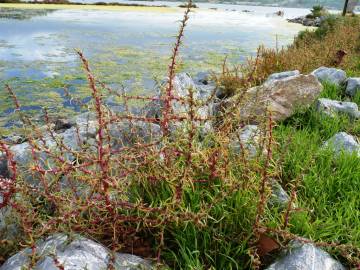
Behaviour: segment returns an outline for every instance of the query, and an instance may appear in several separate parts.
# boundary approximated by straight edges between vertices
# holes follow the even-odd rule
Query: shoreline
[[[53,4],[31,3],[0,3],[0,8],[7,8],[30,9],[50,9],[54,10],[59,9],[70,9],[97,10],[130,11],[156,11],[156,10],[164,12],[173,12],[177,11],[182,8],[178,8],[166,6],[158,6],[136,5],[120,5],[122,4],[116,5],[106,5],[84,4],[76,4],[72,3],[66,4]]]

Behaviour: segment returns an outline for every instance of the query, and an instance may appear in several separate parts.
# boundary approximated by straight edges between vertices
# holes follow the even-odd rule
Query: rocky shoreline
[[[194,81],[187,73],[179,73],[174,79],[174,95],[180,99],[187,97],[189,87],[194,90],[194,100],[199,101],[205,101],[216,89],[214,101],[199,108],[195,112],[196,117],[207,118],[216,118],[221,117],[222,113],[229,108],[241,106],[238,117],[247,125],[238,127],[229,147],[238,154],[244,150],[249,158],[257,154],[261,129],[259,125],[259,119],[263,118],[269,108],[272,112],[273,121],[280,122],[292,116],[298,108],[306,108],[316,103],[316,110],[329,117],[333,117],[338,114],[346,115],[352,119],[360,119],[360,112],[356,103],[319,98],[324,83],[330,83],[339,86],[346,86],[346,95],[353,97],[360,92],[360,78],[348,78],[343,70],[333,68],[321,67],[308,74],[301,74],[297,70],[273,74],[262,85],[249,89],[243,97],[241,105],[237,96],[228,96],[218,90],[205,74]],[[36,264],[36,269],[42,270],[53,269],[58,269],[51,255],[55,249],[59,261],[64,265],[64,269],[83,269],[84,265],[90,270],[95,270],[108,265],[110,261],[115,269],[127,270],[134,269],[153,269],[152,262],[133,255],[119,253],[115,253],[115,260],[110,260],[110,253],[107,248],[89,239],[77,235],[73,238],[62,234],[55,234],[37,243],[37,254],[42,257]],[[52,128],[53,134],[46,134],[43,140],[37,143],[58,152],[58,140],[69,149],[66,156],[69,162],[73,159],[73,151],[79,150],[84,144],[88,145],[88,151],[95,151],[97,131],[97,123],[95,115],[91,113],[85,113],[74,118],[53,123]],[[340,262],[333,259],[329,254],[312,244],[310,240],[302,239],[305,241],[295,241],[285,248],[281,256],[267,268],[268,270],[299,269],[321,269],[326,270],[345,269]],[[114,149],[124,146],[132,146],[134,135],[143,142],[150,142],[163,136],[160,126],[154,123],[142,122],[136,122],[135,124],[115,123],[109,126],[110,133],[114,139],[110,142]],[[327,141],[323,143],[322,147],[330,147],[335,155],[346,152],[360,157],[360,145],[357,138],[344,132],[339,132]],[[16,134],[5,139],[11,145],[10,149],[14,159],[24,170],[34,155],[30,143]],[[27,248],[11,257],[1,266],[0,270],[17,270],[27,265],[31,249]],[[270,205],[282,208],[286,207],[290,199],[289,195],[275,179],[272,184],[272,196],[269,202]],[[11,214],[11,209],[4,208],[0,209],[0,235],[10,235],[18,233],[13,224],[6,224],[7,216]],[[164,104],[157,100],[153,100],[139,113],[149,118],[160,118]],[[0,157],[0,177],[9,177],[10,173],[8,161],[5,156]],[[173,107],[175,115],[181,116],[188,111],[188,107],[180,102],[174,102]],[[216,127],[213,121],[208,120],[202,127],[203,132],[212,132]],[[47,162],[43,164],[44,168],[51,165],[52,159],[45,153],[40,151],[37,155]],[[28,174],[26,180],[36,185],[37,179]],[[0,204],[3,196],[0,191]],[[160,88],[158,93],[155,97],[160,97]],[[254,111],[260,118],[254,117]]]
[[[293,23],[302,24],[303,26],[314,27],[320,27],[320,26],[325,19],[326,21],[326,17],[324,16],[313,18],[309,18],[306,16],[302,16],[291,19],[287,19],[288,22]]]

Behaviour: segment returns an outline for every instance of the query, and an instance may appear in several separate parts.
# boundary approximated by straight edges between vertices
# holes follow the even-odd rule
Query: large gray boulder
[[[213,106],[213,115],[219,117],[223,111],[230,109],[238,113],[239,121],[246,123],[258,123],[262,121],[266,118],[267,112],[271,111],[272,119],[274,121],[282,121],[293,115],[298,108],[307,108],[316,101],[323,88],[320,83],[314,75],[296,75],[277,80],[272,80],[260,86],[251,88],[244,94],[237,95]]]
[[[317,110],[322,113],[324,113],[330,116],[334,116],[338,113],[342,113],[347,115],[352,118],[356,118],[354,119],[360,118],[360,113],[357,104],[352,102],[346,102],[328,99],[326,98],[320,98],[317,103]]]
[[[356,96],[358,92],[359,94],[360,92],[360,78],[349,78],[347,81],[346,94],[352,97]]]
[[[310,73],[317,77],[319,81],[323,83],[326,82],[331,83],[338,86],[342,85],[346,80],[347,78],[345,71],[344,71],[340,69],[324,67],[321,67]]]
[[[287,71],[278,73],[274,73],[269,76],[266,82],[269,82],[273,80],[279,80],[290,77],[300,75],[300,71],[298,70],[294,70],[292,71]]]
[[[151,262],[148,261],[133,255],[116,253],[114,257],[114,262],[112,263],[111,257],[111,253],[107,248],[96,242],[78,235],[70,237],[64,234],[56,234],[49,237],[45,240],[37,243],[36,248],[36,255],[38,259],[34,268],[38,270],[59,270],[54,261],[55,257],[60,265],[62,265],[64,270],[92,270],[109,269],[108,266],[112,264],[113,268],[113,269],[120,270],[153,269]],[[0,270],[18,270],[27,269],[30,262],[31,248],[27,248],[8,259],[0,268]]]
[[[336,155],[338,155],[343,152],[349,154],[354,154],[360,157],[360,145],[355,137],[344,132],[339,132],[329,139],[324,145],[325,147],[329,147],[334,151]]]
[[[334,259],[327,253],[321,249],[316,247],[311,244],[303,244],[296,241],[292,241],[288,250],[287,249],[284,256],[280,258],[268,267],[267,270],[345,270],[345,267],[339,262]]]

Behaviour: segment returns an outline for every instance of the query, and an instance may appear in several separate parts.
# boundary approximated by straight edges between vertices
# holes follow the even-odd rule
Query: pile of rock
[[[346,88],[345,93],[350,97],[354,97],[360,93],[360,78],[347,78],[346,74],[343,70],[334,68],[321,67],[312,72],[322,83],[330,83],[337,86],[342,86]],[[333,100],[325,98],[321,98],[317,100],[317,105],[316,107],[319,112],[330,117],[334,117],[339,114],[347,115],[351,119],[360,119],[360,112],[357,104],[353,102]],[[360,145],[355,137],[344,132],[340,132],[336,134],[326,142],[324,144],[325,147],[329,147],[334,150],[335,154],[338,155],[343,152],[350,154],[354,154],[360,157]]]
[[[40,241],[36,244],[35,251],[36,262],[32,269],[43,270],[56,270],[60,269],[69,270],[80,270],[84,269],[93,270],[105,269],[126,270],[131,270],[142,269],[147,270],[154,269],[152,262],[130,254],[118,253],[113,254],[104,246],[92,240],[76,235],[55,234],[42,241]],[[0,270],[15,270],[28,269],[31,263],[32,249],[26,248],[8,259],[0,268]]]
[[[319,27],[323,21],[324,21],[326,17],[324,16],[313,18],[305,16],[302,16],[294,18],[290,19],[287,19],[288,22],[294,23],[301,24],[305,26],[312,27]]]
[[[296,70],[273,74],[266,80],[264,84],[250,89],[241,95],[241,104],[238,95],[229,97],[220,95],[209,104],[205,104],[195,112],[196,116],[207,118],[216,118],[229,108],[237,108],[236,115],[242,124],[234,131],[229,147],[234,155],[245,154],[249,158],[253,158],[259,154],[262,131],[257,120],[266,118],[269,110],[273,121],[282,121],[293,115],[300,108],[306,108],[317,102],[317,110],[331,117],[339,113],[347,114],[352,119],[360,118],[358,106],[354,103],[318,98],[323,89],[322,83],[328,82],[337,85],[346,85],[346,94],[353,97],[360,92],[360,78],[347,78],[344,71],[337,69],[322,67],[305,76]],[[110,252],[104,247],[91,240],[78,236],[73,239],[61,234],[52,236],[37,245],[36,251],[40,258],[36,263],[36,269],[58,269],[52,255],[55,251],[57,260],[68,269],[81,269],[85,266],[89,269],[96,269],[105,268],[110,262]],[[55,123],[55,138],[45,134],[44,141],[36,142],[56,151],[59,146],[59,141],[70,150],[67,159],[72,160],[72,151],[79,150],[85,142],[90,145],[95,142],[97,134],[97,123],[93,114],[83,114],[69,121]],[[297,269],[344,269],[342,265],[333,259],[325,252],[310,244],[297,244],[292,249],[268,268],[268,270]],[[161,130],[158,124],[137,121],[131,124],[119,123],[110,125],[109,132],[114,139],[110,142],[114,148],[133,144],[135,138],[148,142],[161,138]],[[188,74],[182,73],[175,76],[173,95],[179,99],[187,97],[189,87],[194,91],[194,101],[204,102],[216,88],[206,75],[200,76],[194,81]],[[341,131],[325,143],[323,147],[333,147],[336,154],[343,152],[352,153],[360,157],[360,147],[356,138]],[[144,267],[141,269],[151,269],[151,263],[138,257],[122,254],[115,254],[114,269],[136,269],[133,267]],[[14,154],[14,158],[24,169],[32,158],[33,153],[30,144],[21,140],[13,140],[13,145],[10,149]],[[279,182],[271,180],[272,196],[269,201],[269,206],[283,209],[287,207],[290,198]],[[28,264],[29,260],[30,249],[26,249],[12,257],[2,266],[0,270],[11,270],[20,269]],[[152,118],[160,118],[164,104],[158,100],[149,103],[141,113]],[[180,116],[186,113],[189,108],[187,104],[174,100],[172,104],[175,114]],[[0,158],[0,176],[7,176],[10,174],[5,156]],[[43,166],[48,166],[51,161],[44,152],[34,153],[48,162]],[[0,225],[2,225],[3,218],[7,213],[0,213]],[[207,123],[214,124],[210,119]],[[161,95],[160,88],[157,97]]]

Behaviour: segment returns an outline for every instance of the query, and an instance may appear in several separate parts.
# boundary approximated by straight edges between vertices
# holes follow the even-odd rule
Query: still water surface
[[[89,94],[75,49],[81,49],[89,59],[96,74],[109,84],[115,87],[123,84],[132,91],[144,91],[143,86],[151,91],[154,80],[163,76],[177,29],[184,10],[176,6],[181,3],[153,2],[141,2],[137,3],[152,5],[169,5],[169,8],[130,8],[114,10],[100,10],[79,8],[71,9],[46,10],[26,9],[17,10],[0,7],[0,116],[8,116],[11,112],[11,102],[6,96],[2,86],[9,82],[28,107],[36,110],[44,105],[56,112],[59,108],[73,110],[77,106],[70,106],[62,90],[63,86],[85,99]],[[285,19],[307,14],[309,10],[301,9],[280,8],[286,13],[283,18],[273,15],[279,8],[234,5],[208,4],[204,3],[191,14],[181,52],[181,68],[193,74],[199,71],[216,70],[226,55],[233,62],[239,62],[256,53],[257,47],[262,44],[268,47],[286,46],[303,27],[299,25],[287,23]],[[3,125],[10,124],[3,121]]]

